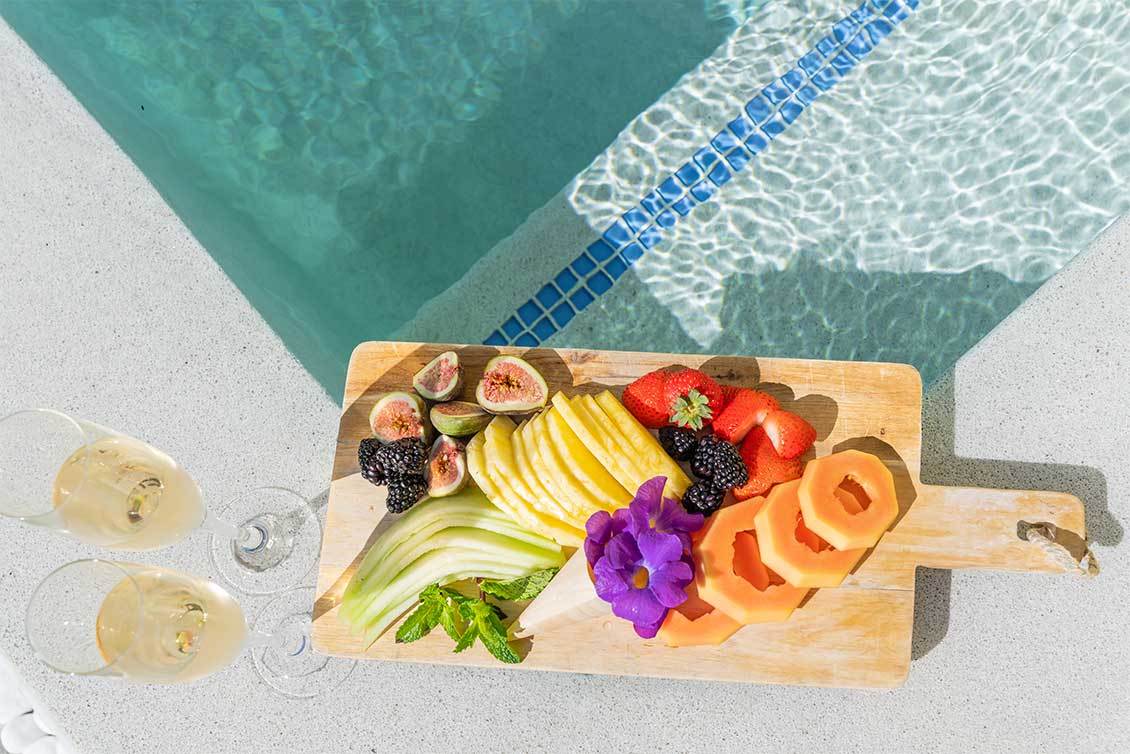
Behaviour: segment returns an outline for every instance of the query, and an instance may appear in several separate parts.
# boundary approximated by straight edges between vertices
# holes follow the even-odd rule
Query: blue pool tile
[[[518,322],[516,318],[512,316],[502,325],[502,329],[505,335],[511,340],[512,340],[525,328]]]
[[[570,265],[572,270],[583,279],[590,272],[597,267],[595,263],[587,254],[583,254]]]
[[[831,67],[827,67],[818,72],[811,80],[821,91],[827,91],[835,85],[839,78]]]
[[[631,243],[620,251],[620,255],[628,265],[632,265],[637,260],[642,257],[644,250],[638,243]]]
[[[798,67],[802,69],[809,77],[813,75],[823,66],[823,59],[821,55],[814,51],[810,51],[800,58],[798,62]]]
[[[558,273],[554,280],[554,281],[559,289],[564,292],[569,292],[577,282],[577,278],[572,271],[567,268]]]
[[[851,12],[851,16],[858,24],[862,25],[874,18],[874,12],[870,6],[868,0],[864,0],[864,2],[856,9]]]
[[[598,241],[589,247],[589,251],[598,262],[611,255],[612,251],[619,248],[632,239],[632,231],[623,220],[617,219],[602,235],[603,241]],[[594,247],[608,246],[608,250],[594,248]],[[605,256],[601,257],[602,252]]]
[[[539,345],[539,341],[535,336],[528,332],[521,335],[515,342],[514,345],[521,347],[534,347]]]
[[[598,240],[586,248],[588,253],[597,263],[602,262],[613,255],[614,249],[602,240]],[[630,234],[624,242],[630,241]],[[616,247],[622,246],[624,244],[620,244]]]
[[[868,3],[874,11],[881,12],[885,9],[884,8],[895,0],[868,0]]]
[[[662,231],[654,225],[644,229],[639,236],[639,243],[646,249],[651,249],[662,240]]]
[[[641,208],[633,208],[624,213],[622,218],[630,229],[632,233],[638,232],[638,230],[646,225],[649,221],[648,215]]]
[[[706,172],[719,160],[719,156],[714,150],[709,147],[704,147],[695,153],[694,160],[701,172]]]
[[[893,2],[883,9],[883,13],[892,23],[897,24],[909,16],[909,12],[897,2]]]
[[[861,31],[846,44],[846,49],[853,54],[856,58],[863,58],[873,47],[869,37],[866,33]]]
[[[761,133],[754,133],[745,141],[745,147],[751,154],[755,155],[759,153],[768,146],[768,141]]]
[[[795,92],[805,82],[805,74],[798,68],[793,68],[781,77],[781,80],[790,90]]]
[[[533,332],[540,340],[544,341],[553,335],[558,329],[555,323],[548,317],[544,317],[536,323],[532,329]]]
[[[605,265],[604,270],[614,280],[618,279],[627,270],[627,266],[621,258],[618,256],[612,259]]]
[[[612,287],[613,282],[603,271],[596,271],[587,281],[587,285],[590,290],[597,295],[601,295]]]
[[[842,52],[833,58],[831,62],[832,66],[840,76],[844,76],[854,67],[856,61],[847,54]]]
[[[885,19],[876,19],[867,25],[866,31],[873,45],[877,45],[881,40],[892,32],[893,28],[889,22]]]
[[[805,106],[809,105],[819,97],[820,91],[815,87],[809,84],[798,91],[795,95],[796,100]]]
[[[684,186],[689,187],[701,177],[699,170],[695,167],[693,163],[688,162],[675,171],[675,176]]]
[[[757,95],[746,104],[745,109],[746,113],[754,123],[759,124],[770,117],[773,111],[771,104],[761,95]]]
[[[734,172],[740,172],[752,159],[748,153],[743,148],[738,148],[730,152],[725,158]]]
[[[496,330],[484,341],[484,345],[491,345],[493,346],[506,345],[508,341],[500,331]]]
[[[696,203],[694,198],[691,194],[687,194],[672,204],[671,208],[675,210],[680,216],[686,216],[692,210]]]
[[[582,287],[570,296],[570,302],[577,311],[581,311],[595,300],[594,296],[585,288]]]
[[[770,141],[785,131],[785,126],[779,119],[775,118],[762,125],[762,131]]]
[[[567,302],[563,302],[550,313],[559,328],[563,328],[575,315],[575,312]]]
[[[656,223],[663,228],[672,228],[677,222],[678,218],[676,214],[669,210],[665,210],[659,214],[656,219]]]
[[[815,45],[815,49],[821,53],[826,58],[830,57],[839,45],[829,36],[825,36]]]
[[[803,111],[804,107],[796,101],[790,100],[783,104],[780,109],[779,114],[781,118],[786,124],[790,124],[796,120]]]
[[[661,197],[666,203],[670,203],[679,197],[684,192],[682,187],[673,176],[666,180],[658,187],[658,191]]]
[[[724,154],[734,147],[738,145],[739,142],[731,132],[727,130],[721,130],[711,141],[711,146],[719,153]]]
[[[859,26],[851,17],[846,17],[835,23],[832,28],[832,35],[838,43],[842,44],[852,37]]]
[[[750,119],[743,115],[740,116],[727,124],[730,130],[739,141],[743,141],[754,130],[754,126]]]
[[[916,10],[920,4],[920,0],[901,0],[911,11]]]
[[[518,316],[522,323],[528,326],[538,319],[543,313],[541,309],[535,301],[531,299],[517,309]]]
[[[562,299],[561,293],[552,284],[547,284],[540,289],[536,295],[537,302],[544,308],[547,309]]]
[[[655,189],[646,195],[641,201],[641,206],[649,213],[653,215],[657,213],[662,208],[663,203]]]
[[[779,80],[769,83],[760,93],[773,104],[778,104],[788,97],[790,93],[789,89]]]
[[[722,186],[730,180],[732,176],[731,172],[724,164],[720,163],[708,174],[709,179],[718,186]]]
[[[691,188],[691,193],[696,200],[701,203],[707,201],[717,190],[714,184],[709,181],[703,180]]]

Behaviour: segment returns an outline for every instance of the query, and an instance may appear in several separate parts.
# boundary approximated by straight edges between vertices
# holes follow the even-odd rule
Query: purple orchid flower
[[[702,527],[704,520],[703,515],[687,513],[676,499],[663,497],[666,477],[656,477],[642,484],[630,506],[611,513],[601,511],[593,514],[586,523],[585,555],[593,570],[595,590],[600,598],[610,603],[614,614],[632,622],[636,633],[645,639],[654,637],[670,608],[676,607],[687,599],[686,589],[693,577],[693,568],[689,561],[690,533]]]

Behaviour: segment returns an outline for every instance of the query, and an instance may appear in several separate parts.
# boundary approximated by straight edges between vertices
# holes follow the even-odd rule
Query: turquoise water
[[[346,361],[356,342],[387,336],[550,198],[607,145],[630,120],[726,38],[736,22],[703,0],[655,3],[650,0],[318,0],[267,2],[177,2],[0,0],[0,13],[62,79],[146,174],[186,224],[332,396],[341,395]]]

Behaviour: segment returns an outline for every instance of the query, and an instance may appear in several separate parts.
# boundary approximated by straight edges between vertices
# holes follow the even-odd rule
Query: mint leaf
[[[474,621],[479,637],[484,645],[493,656],[503,662],[515,664],[520,663],[521,659],[508,643],[506,629],[501,622],[495,607],[485,602],[480,602],[472,607]]]
[[[548,584],[560,569],[554,568],[549,568],[507,581],[483,581],[480,585],[480,589],[485,593],[503,600],[514,601],[521,601],[530,600],[537,596]]]
[[[408,617],[398,629],[395,638],[396,643],[408,643],[416,641],[424,637],[437,625],[444,610],[442,605],[433,600],[427,600],[422,598],[422,603]]]

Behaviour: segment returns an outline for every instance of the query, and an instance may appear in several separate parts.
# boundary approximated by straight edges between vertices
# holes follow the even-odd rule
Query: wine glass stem
[[[308,631],[301,626],[292,623],[281,626],[277,633],[269,633],[253,629],[249,634],[248,641],[249,648],[260,647],[266,647],[285,655],[294,656],[302,654],[309,646]]]
[[[233,542],[239,547],[246,550],[255,549],[266,539],[266,533],[259,529],[250,525],[239,527],[216,517],[210,511],[206,516],[201,526],[218,538],[229,540]]]

